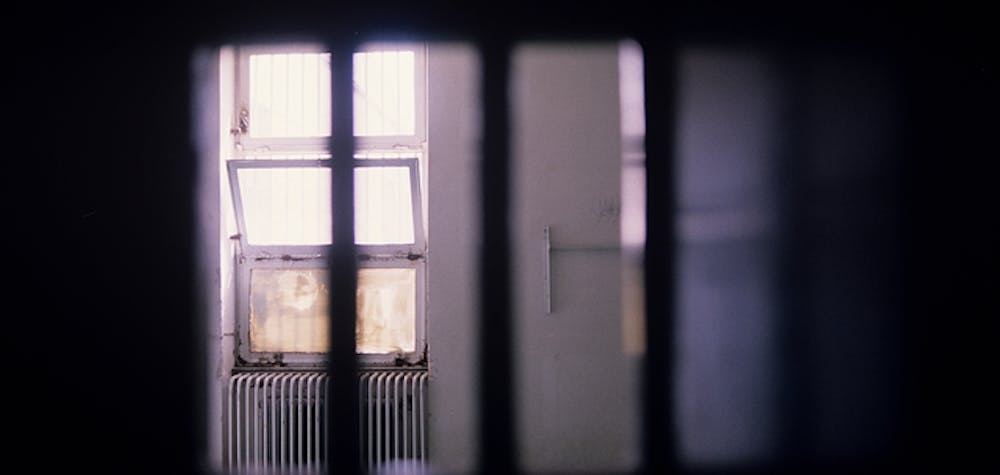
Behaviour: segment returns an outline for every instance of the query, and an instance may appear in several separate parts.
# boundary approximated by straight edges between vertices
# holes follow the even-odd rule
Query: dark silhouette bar
[[[641,39],[644,56],[644,84],[646,123],[646,237],[644,255],[646,326],[646,351],[642,366],[642,472],[650,474],[661,474],[677,472],[677,462],[673,411],[674,405],[673,372],[675,287],[674,268],[676,243],[674,229],[676,202],[674,171],[674,118],[676,86],[676,56],[673,42],[658,36]]]
[[[509,128],[508,91],[510,43],[504,38],[493,35],[484,38],[479,45],[482,58],[482,105],[483,117],[481,174],[482,238],[480,253],[480,303],[479,342],[480,346],[479,451],[479,472],[485,474],[509,474],[516,470],[515,436],[513,402],[513,360],[511,356],[512,324],[510,297],[509,188]]]
[[[352,58],[355,44],[347,36],[334,36],[328,44],[331,55],[332,101],[331,147],[332,155],[332,248],[329,255],[330,295],[330,347],[328,368],[330,380],[327,422],[329,429],[327,471],[339,475],[351,475],[360,473],[359,421],[357,411],[357,369],[355,336],[357,268],[354,243],[353,116]]]

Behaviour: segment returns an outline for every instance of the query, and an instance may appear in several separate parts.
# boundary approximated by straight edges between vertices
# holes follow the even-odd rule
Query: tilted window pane
[[[414,228],[410,176],[410,169],[406,167],[361,167],[355,169],[355,238],[357,244],[407,244],[414,243]]]
[[[250,335],[251,351],[293,353],[326,352],[329,340],[328,313],[328,272],[323,269],[252,269],[250,280]],[[365,268],[358,272],[356,331],[357,352],[367,355],[415,351],[416,321],[416,273],[415,269]]]
[[[332,230],[331,213],[331,172],[329,168],[242,168],[237,171],[248,243],[258,245],[321,245],[330,243]]]
[[[415,134],[415,54],[411,51],[378,51],[374,52],[358,53],[353,55],[354,77],[354,132],[356,136],[402,136]]]
[[[254,245],[322,245],[331,243],[331,169],[323,167],[290,167],[286,168],[241,168],[237,171],[247,243]],[[410,244],[415,242],[413,203],[410,169],[406,167],[360,167],[355,170],[355,243],[368,245],[387,244]]]
[[[254,54],[249,57],[249,88],[250,136],[255,137],[313,137],[330,135],[331,98],[330,53],[293,53],[289,54]]]

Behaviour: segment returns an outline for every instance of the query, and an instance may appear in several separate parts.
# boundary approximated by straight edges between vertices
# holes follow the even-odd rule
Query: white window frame
[[[326,269],[330,245],[261,245],[248,242],[237,170],[249,168],[330,168],[336,157],[317,159],[251,158],[270,155],[276,156],[301,154],[329,156],[329,137],[251,137],[240,123],[241,113],[249,110],[249,56],[253,54],[308,53],[323,52],[321,47],[309,44],[244,45],[238,48],[236,67],[232,158],[226,162],[236,223],[239,230],[237,247],[234,257],[237,296],[235,300],[237,315],[235,323],[237,367],[326,367],[327,353],[287,353],[251,351],[249,335],[250,301],[250,274],[255,269]],[[358,52],[386,50],[408,50],[414,52],[415,132],[412,136],[391,136],[355,137],[354,169],[365,167],[405,167],[409,169],[414,239],[413,244],[357,245],[357,268],[413,268],[416,274],[415,345],[413,353],[356,354],[362,366],[425,366],[427,358],[426,323],[426,264],[427,246],[425,226],[425,200],[423,194],[426,153],[426,50],[424,45],[409,43],[376,43],[364,45]],[[365,158],[380,153],[408,158]]]
[[[400,51],[406,50],[414,53],[415,123],[414,135],[355,136],[355,148],[358,153],[373,151],[407,151],[423,153],[427,135],[426,104],[427,79],[426,68],[426,45],[414,43],[366,43],[356,52],[371,52],[387,50]],[[281,45],[250,45],[238,47],[237,64],[236,105],[234,131],[240,130],[239,119],[243,111],[249,111],[250,91],[248,85],[250,56],[255,54],[308,53],[324,53],[322,48],[313,44],[283,44]],[[236,146],[238,152],[251,153],[314,153],[328,150],[329,137],[252,137],[243,131],[237,135]]]

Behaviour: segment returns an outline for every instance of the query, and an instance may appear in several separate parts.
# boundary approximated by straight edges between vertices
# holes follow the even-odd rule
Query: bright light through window
[[[273,245],[321,245],[331,243],[331,174],[329,168],[251,168],[237,170],[246,227],[247,239],[250,244]]]
[[[325,245],[331,243],[331,169],[324,167],[237,168],[236,172],[248,243],[255,245]],[[412,178],[416,173],[407,166],[370,167],[355,168],[355,242],[362,245],[415,244]]]
[[[250,133],[251,137],[300,137],[329,136],[331,131],[330,88],[330,55],[326,53],[294,53],[290,54],[257,54],[249,56]]]
[[[414,53],[410,51],[380,51],[367,53],[355,53],[354,58],[354,124],[356,136],[378,136],[411,135],[415,134],[415,94]]]
[[[414,242],[413,216],[410,181],[410,169],[405,167],[364,167],[355,170],[355,239],[357,244],[406,244]]]
[[[234,109],[227,129],[232,131],[233,147],[226,161],[234,215],[236,244],[238,354],[242,361],[314,366],[321,362],[329,344],[327,259],[333,234],[333,164],[343,159],[353,163],[355,242],[358,246],[357,321],[357,351],[366,363],[387,364],[402,358],[412,363],[419,363],[424,346],[423,301],[425,240],[421,169],[425,167],[425,58],[420,44],[368,44],[352,56],[355,151],[352,157],[332,154],[327,139],[332,133],[331,102],[331,56],[316,45],[242,45],[235,63]]]
[[[250,136],[256,138],[289,137],[325,137],[331,134],[330,112],[330,53],[290,53],[286,54],[250,54],[249,59],[249,102]],[[416,134],[415,54],[411,51],[375,51],[354,54],[354,131],[356,136],[408,136]]]

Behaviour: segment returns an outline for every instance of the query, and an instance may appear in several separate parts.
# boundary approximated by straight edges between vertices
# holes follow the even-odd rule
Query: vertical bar
[[[227,390],[228,394],[227,403],[229,405],[228,410],[229,417],[227,423],[228,428],[227,443],[227,449],[228,463],[227,468],[230,473],[235,465],[234,460],[235,460],[234,453],[235,448],[234,437],[236,434],[233,427],[236,426],[235,417],[237,406],[235,403],[235,385],[239,382],[238,378],[230,378],[230,382]]]
[[[254,435],[255,427],[255,422],[254,417],[255,411],[252,399],[253,389],[255,382],[255,375],[248,375],[243,388],[244,394],[243,419],[245,436],[243,469],[248,470],[252,467],[254,454],[252,439]]]
[[[645,84],[646,140],[646,201],[647,205],[644,262],[646,312],[646,351],[643,367],[644,398],[643,403],[643,468],[646,473],[654,474],[670,473],[676,471],[676,445],[674,437],[673,403],[674,301],[675,285],[674,281],[675,243],[674,223],[675,211],[674,153],[675,51],[673,42],[658,35],[653,35],[658,41],[643,43]]]
[[[358,395],[359,431],[358,429],[359,459],[359,466],[363,472],[364,470],[364,457],[363,450],[364,446],[365,426],[362,420],[362,415],[365,411],[365,394],[364,394],[367,375],[362,373],[363,374],[359,374]]]
[[[251,411],[253,422],[252,430],[253,434],[253,462],[252,466],[255,471],[259,471],[260,462],[261,442],[260,438],[261,428],[261,423],[260,414],[258,408],[260,401],[260,384],[259,377],[253,377],[253,405],[248,409]]]
[[[380,465],[383,457],[383,447],[381,443],[383,430],[382,408],[381,401],[383,394],[383,387],[384,373],[379,372],[377,376],[375,385],[376,393],[376,397],[374,402],[375,406],[375,422],[376,432],[374,440],[374,444],[376,445],[375,456],[375,466]]]
[[[269,440],[270,444],[269,449],[268,466],[274,468],[276,463],[277,441],[277,417],[276,412],[278,401],[276,393],[277,389],[277,381],[278,375],[269,375],[268,380],[269,392],[270,396],[267,401],[267,407],[270,415],[269,434]]]
[[[400,404],[401,398],[400,392],[401,386],[401,378],[404,374],[401,373],[394,375],[393,382],[393,435],[394,457],[398,460],[402,458],[400,454],[400,448],[401,426],[400,419],[402,408]]]
[[[394,434],[393,421],[393,407],[392,402],[394,397],[393,390],[394,373],[387,373],[385,384],[385,400],[383,405],[385,430],[384,429],[385,438],[384,442],[385,446],[384,453],[385,453],[384,464],[390,463],[393,458],[393,449],[392,438]]]
[[[296,427],[296,420],[295,395],[298,376],[297,373],[291,373],[288,378],[287,394],[284,403],[287,409],[286,426],[285,430],[287,443],[286,450],[287,457],[286,464],[287,469],[290,473],[295,464],[295,445],[297,438],[295,433]]]
[[[420,381],[421,375],[417,374],[413,379],[413,387],[409,389],[413,394],[413,439],[411,451],[413,455],[414,463],[420,463],[420,434],[421,426],[420,421],[424,416],[423,411],[419,408],[422,403],[420,399]]]
[[[392,54],[395,60],[395,69],[396,75],[393,86],[395,86],[394,116],[395,122],[395,128],[392,135],[403,135],[404,131],[402,127],[402,94],[401,79],[403,75],[401,71],[401,63],[400,58],[405,54],[401,51],[396,51]]]
[[[302,451],[302,387],[303,383],[301,373],[295,376],[295,395],[293,399],[294,402],[292,406],[295,411],[295,437],[291,440],[295,441],[295,449],[296,454],[295,461],[300,473],[302,470],[302,462],[304,458]]]
[[[482,38],[480,49],[483,60],[482,83],[483,119],[481,176],[482,230],[482,246],[480,250],[480,305],[479,340],[481,381],[479,399],[480,428],[479,443],[479,471],[485,474],[511,474],[515,470],[514,415],[511,405],[513,390],[511,343],[509,215],[509,140],[508,83],[510,55],[510,44],[505,38],[493,33]]]
[[[407,387],[414,375],[410,374],[406,374],[403,378],[402,385],[402,448],[401,458],[408,463],[410,456],[410,443],[412,439],[409,436],[408,430],[412,430],[407,419]]]
[[[314,423],[316,428],[314,438],[314,451],[316,459],[316,471],[318,473],[325,468],[324,461],[326,460],[324,452],[325,443],[324,430],[327,425],[324,419],[326,417],[325,406],[325,398],[323,389],[325,382],[325,374],[316,374],[316,383],[314,391],[315,405]]]
[[[306,419],[305,437],[302,442],[305,447],[305,466],[308,472],[312,468],[312,462],[314,457],[313,450],[313,433],[315,429],[313,423],[314,411],[314,407],[312,399],[313,385],[313,375],[306,376],[306,386],[305,399],[302,403],[305,409]]]
[[[314,383],[312,396],[313,398],[313,438],[312,449],[314,456],[313,464],[315,473],[321,469],[320,460],[321,462],[321,442],[323,442],[321,437],[322,429],[325,425],[320,419],[323,415],[321,408],[321,387],[323,374],[315,374],[313,377]]]
[[[386,373],[384,380],[383,378],[384,402],[382,405],[383,415],[383,421],[384,445],[383,450],[384,456],[382,461],[383,465],[391,460],[392,455],[391,451],[392,423],[392,418],[391,403],[392,399],[391,390],[393,377],[391,373]]]
[[[426,426],[425,422],[426,420],[425,406],[427,379],[427,372],[420,375],[420,383],[419,387],[420,391],[420,441],[420,457],[424,465],[426,466],[427,454],[427,447],[425,438]]]
[[[367,397],[366,401],[367,415],[367,430],[366,434],[367,452],[367,470],[371,471],[374,461],[374,454],[373,439],[372,435],[374,426],[373,423],[374,418],[373,411],[374,409],[372,399],[374,379],[374,374],[369,374],[367,381]]]
[[[278,402],[279,408],[279,448],[278,459],[281,469],[281,473],[284,473],[288,465],[288,453],[287,448],[288,440],[287,436],[288,416],[288,409],[285,402],[288,398],[287,385],[289,376],[286,374],[281,376],[280,385],[280,389]]]
[[[329,463],[329,444],[331,428],[327,418],[330,411],[330,379],[328,375],[324,379],[324,403],[325,411],[323,416],[324,418],[324,432],[323,453],[324,467],[321,471],[331,470]]]
[[[332,472],[335,467],[338,475],[353,475],[359,473],[357,433],[358,429],[358,416],[354,400],[357,394],[357,365],[355,352],[357,267],[354,244],[353,115],[353,53],[355,45],[349,32],[343,31],[330,39],[332,92],[331,97],[332,209],[332,243],[328,265],[330,280],[329,320],[330,342],[328,370],[331,386],[327,424],[336,428],[328,441],[329,457],[327,471]]]

